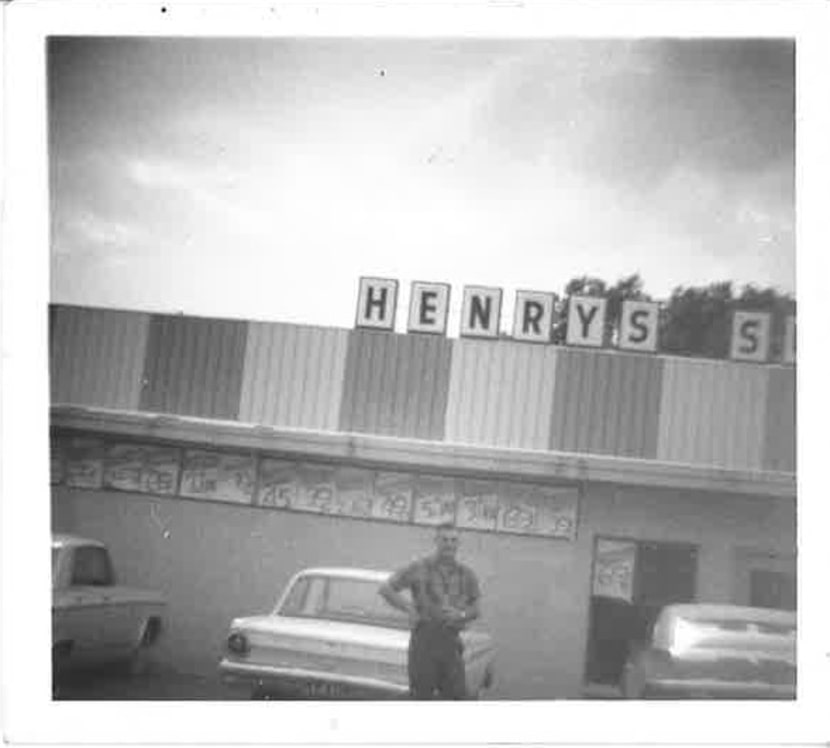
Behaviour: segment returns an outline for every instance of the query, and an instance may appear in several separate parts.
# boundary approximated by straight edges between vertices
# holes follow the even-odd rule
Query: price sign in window
[[[282,508],[289,508],[296,505],[298,489],[298,469],[296,463],[284,460],[269,458],[264,458],[260,460],[259,471],[259,486],[257,496],[257,505],[265,507]]]
[[[376,476],[372,512],[373,518],[399,522],[407,522],[411,520],[414,488],[414,476],[403,473],[380,472]]]

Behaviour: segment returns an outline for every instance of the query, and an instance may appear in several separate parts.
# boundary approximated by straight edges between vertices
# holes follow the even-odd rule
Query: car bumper
[[[706,679],[691,680],[675,679],[661,679],[663,680],[647,682],[645,695],[652,698],[679,699],[726,699],[741,700],[764,699],[793,700],[796,696],[795,686],[790,684],[773,684],[749,682],[734,682]]]
[[[340,674],[327,673],[299,668],[268,666],[235,662],[223,658],[219,666],[220,675],[223,681],[229,684],[243,684],[259,690],[297,698],[327,699],[396,699],[407,698],[409,694],[408,686],[368,677]]]

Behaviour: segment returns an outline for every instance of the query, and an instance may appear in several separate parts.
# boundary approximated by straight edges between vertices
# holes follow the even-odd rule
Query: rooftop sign
[[[499,287],[465,286],[462,293],[459,335],[463,338],[497,339],[500,335],[503,291]],[[444,283],[413,281],[411,288],[406,332],[446,336],[451,287]],[[518,290],[516,294],[511,337],[517,341],[551,345],[555,296],[549,292]],[[394,331],[399,285],[397,280],[362,276],[359,287],[356,328]],[[627,300],[622,303],[620,320],[616,336],[616,348],[653,354],[658,349],[659,303],[649,301]],[[768,362],[771,337],[771,314],[764,312],[736,311],[733,316],[730,356],[734,361]],[[607,308],[607,299],[593,296],[572,296],[569,301],[566,345],[603,348]],[[787,318],[782,362],[789,364],[795,363],[796,324],[794,315]]]

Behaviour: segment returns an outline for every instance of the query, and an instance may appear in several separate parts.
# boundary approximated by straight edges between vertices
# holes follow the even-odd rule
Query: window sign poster
[[[335,511],[339,514],[360,518],[365,517],[371,517],[373,504],[372,481],[373,475],[371,471],[362,469],[342,467],[336,469],[335,476],[336,494]]]
[[[259,487],[257,497],[257,504],[264,507],[289,508],[297,503],[298,483],[298,467],[296,463],[284,460],[272,458],[261,458],[259,466]]]
[[[534,494],[532,488],[519,484],[500,484],[500,488],[496,521],[496,530],[500,532],[523,534],[536,534],[540,532],[539,523],[541,517],[539,497]]]
[[[375,479],[372,513],[373,518],[391,521],[402,522],[409,522],[411,518],[414,488],[414,476],[406,473],[386,472],[378,472]]]
[[[548,486],[535,486],[532,491],[538,510],[535,532],[542,535],[570,540],[574,540],[576,535],[578,511],[579,489],[568,487],[560,488]]]
[[[103,479],[104,487],[127,491],[140,491],[145,460],[145,447],[139,444],[121,443],[115,443],[107,445],[106,450]]]
[[[458,527],[477,530],[496,530],[499,511],[498,485],[494,482],[484,481],[470,481],[464,480],[462,484],[462,492],[459,498],[456,522]]]
[[[66,484],[73,487],[98,489],[102,488],[103,482],[104,444],[102,440],[88,437],[74,437],[69,439],[66,446],[65,465]]]
[[[301,478],[295,508],[300,510],[324,514],[333,514],[336,509],[336,487],[334,479],[334,466],[326,466],[305,464],[300,467],[300,474]]]
[[[455,482],[453,478],[418,475],[415,481],[414,507],[413,516],[414,522],[419,524],[436,525],[448,522],[455,523],[456,511]]]
[[[184,496],[244,504],[252,503],[255,468],[253,455],[232,454],[199,450],[186,450],[180,495]]]
[[[626,541],[617,541],[601,539],[597,542],[594,563],[594,575],[592,587],[592,595],[621,599],[633,603],[633,584],[636,553],[636,546],[634,542]]]
[[[176,491],[180,472],[181,452],[180,448],[164,446],[145,446],[144,451],[144,468],[141,475],[141,483],[140,490],[145,493],[149,493],[161,495],[173,495]]]
[[[63,446],[61,442],[58,438],[53,437],[50,441],[50,484],[60,484],[64,479],[64,465]]]

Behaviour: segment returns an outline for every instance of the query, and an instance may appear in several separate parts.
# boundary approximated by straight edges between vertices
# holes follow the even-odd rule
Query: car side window
[[[74,549],[73,555],[71,583],[74,586],[112,586],[114,582],[114,575],[108,551],[104,548],[92,546],[82,546]]]

